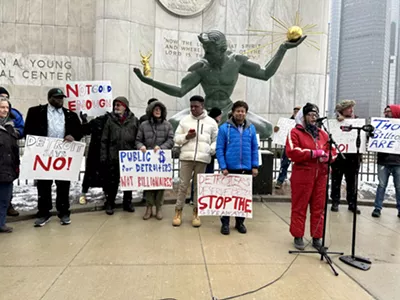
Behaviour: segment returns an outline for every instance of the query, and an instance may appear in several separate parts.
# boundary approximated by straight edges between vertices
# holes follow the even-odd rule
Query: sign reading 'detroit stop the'
[[[136,150],[130,151],[119,151],[120,180],[121,190],[126,191],[135,190],[137,189],[148,190],[173,189],[173,182],[172,178],[173,174],[171,150],[159,150],[156,152],[150,150],[143,152]]]
[[[78,180],[81,164],[85,149],[85,143],[77,142],[67,142],[62,139],[27,135],[25,144],[24,153],[21,162],[21,178],[26,179],[57,180],[74,181]]]
[[[198,214],[202,216],[230,216],[252,218],[253,209],[252,208],[252,175],[230,174],[226,176],[222,174],[198,174]]]
[[[374,132],[374,136],[369,139],[369,144],[368,151],[398,154],[400,153],[400,120],[391,118],[371,118],[371,125],[373,125],[375,129]]]
[[[340,126],[349,126],[351,125],[355,127],[361,127],[365,125],[366,119],[346,119],[340,122],[335,119],[328,119],[329,127],[327,128],[331,133],[334,140],[337,144],[340,151],[344,153],[357,153],[356,141],[357,135],[357,130],[354,129],[350,131],[346,132],[341,130]],[[361,131],[360,134],[361,143],[359,151],[361,153],[366,153],[366,133],[363,131]]]
[[[67,98],[66,100],[68,109],[75,112],[81,112],[85,113],[89,116],[98,116],[103,114],[112,110],[112,104],[113,100],[112,95],[112,87],[110,81],[81,81],[77,82],[68,82],[65,89]]]

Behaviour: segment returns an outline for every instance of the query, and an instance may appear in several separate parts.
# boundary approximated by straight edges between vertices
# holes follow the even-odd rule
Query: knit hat
[[[342,100],[336,105],[335,110],[340,113],[341,112],[347,108],[355,106],[356,102],[353,100]]]
[[[10,95],[8,91],[3,87],[0,87],[0,94],[6,94],[9,98],[10,96]]]
[[[312,112],[316,112],[315,113],[319,114],[319,108],[314,104],[310,103],[306,103],[305,107],[304,105],[303,108],[303,114],[305,117],[308,113]]]
[[[116,101],[120,102],[125,108],[128,108],[129,106],[129,102],[126,97],[120,96],[116,98],[115,98],[113,102],[113,106],[114,106]]]
[[[210,110],[209,115],[210,117],[214,119],[215,118],[221,115],[222,113],[221,109],[217,108],[218,107],[214,107]]]

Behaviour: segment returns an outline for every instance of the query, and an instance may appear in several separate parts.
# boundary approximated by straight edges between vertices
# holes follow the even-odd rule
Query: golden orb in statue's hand
[[[287,33],[287,37],[288,41],[292,41],[294,42],[301,38],[303,33],[302,29],[298,26],[292,26],[288,29]]]

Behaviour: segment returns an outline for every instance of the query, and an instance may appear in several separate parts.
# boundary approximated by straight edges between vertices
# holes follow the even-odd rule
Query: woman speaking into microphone
[[[329,157],[329,149],[328,134],[317,126],[317,120],[319,117],[319,109],[315,104],[307,103],[299,112],[295,118],[296,126],[289,132],[286,143],[286,154],[293,163],[291,181],[291,195],[292,201],[290,231],[294,239],[294,245],[296,249],[304,250],[305,246],[303,239],[305,228],[305,224],[308,204],[310,206],[310,233],[313,239],[313,247],[319,249],[322,245],[321,240],[323,232],[325,197],[327,178],[327,165]],[[332,147],[332,162],[336,157],[336,149]]]

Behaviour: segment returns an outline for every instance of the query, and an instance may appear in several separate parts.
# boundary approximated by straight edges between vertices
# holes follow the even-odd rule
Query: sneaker
[[[236,223],[235,228],[235,230],[236,228],[238,232],[242,234],[246,234],[247,232],[247,230],[244,224],[242,223]]]
[[[371,213],[372,217],[377,218],[379,218],[381,214],[381,213],[380,209],[375,208],[372,213],[372,215]],[[400,214],[400,212],[399,214],[398,217]]]
[[[228,224],[223,224],[221,227],[221,231],[220,229],[221,234],[225,235],[229,235],[230,233],[230,229]]]
[[[303,250],[305,249],[305,245],[302,237],[295,237],[294,240],[294,247],[299,250]]]
[[[282,183],[277,181],[275,185],[275,189],[281,189],[282,187]]]
[[[338,212],[339,210],[339,203],[335,202],[332,202],[331,211],[334,212]]]
[[[353,205],[349,205],[348,210],[354,213],[354,209],[355,209]],[[357,207],[357,209],[356,213],[359,214],[361,213],[359,209]]]
[[[313,238],[312,241],[312,245],[315,249],[319,250],[322,246],[322,242],[321,239],[317,238]]]
[[[43,227],[46,223],[50,221],[51,216],[47,216],[45,217],[41,217],[37,219],[34,223],[34,227]]]
[[[79,204],[83,205],[87,204],[86,195],[82,194],[79,199]]]
[[[61,225],[67,225],[71,224],[71,221],[69,216],[65,215],[61,217],[60,220]]]
[[[13,230],[13,228],[5,225],[1,227],[0,228],[0,233],[11,233]]]

